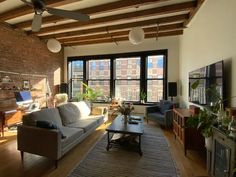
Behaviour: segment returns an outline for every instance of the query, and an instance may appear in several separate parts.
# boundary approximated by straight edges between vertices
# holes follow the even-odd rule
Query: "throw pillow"
[[[84,101],[81,101],[77,102],[72,102],[72,104],[73,104],[78,107],[76,108],[79,110],[80,114],[80,119],[86,118],[86,117],[90,115],[91,111],[91,109],[89,105]]]
[[[51,122],[47,121],[43,121],[37,120],[36,123],[36,127],[48,129],[56,129],[60,132],[62,140],[63,139],[67,137],[61,132],[60,128],[56,126],[56,125]]]
[[[67,103],[65,104],[64,104],[58,107],[59,112],[62,120],[63,125],[66,126],[73,123],[77,122],[80,117],[80,111],[77,106],[71,103]]]

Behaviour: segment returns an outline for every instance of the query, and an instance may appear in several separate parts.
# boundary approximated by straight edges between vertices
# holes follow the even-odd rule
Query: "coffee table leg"
[[[141,149],[141,135],[139,135],[139,153],[141,157],[143,153]]]
[[[107,134],[108,135],[107,140],[107,144],[108,142],[106,149],[108,151],[109,151],[110,143],[109,130]]]

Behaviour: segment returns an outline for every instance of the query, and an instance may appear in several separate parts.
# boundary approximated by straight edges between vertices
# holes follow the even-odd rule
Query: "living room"
[[[1,81],[10,81],[10,85],[1,85],[1,98],[0,107],[5,109],[15,101],[14,94],[2,92],[11,92],[19,89],[30,90],[32,97],[37,97],[40,107],[48,107],[53,106],[49,99],[59,92],[61,83],[70,83],[72,79],[69,75],[70,62],[78,60],[90,61],[94,59],[109,59],[108,56],[115,58],[137,57],[137,54],[150,56],[163,54],[167,60],[163,60],[166,72],[162,98],[168,99],[167,90],[168,82],[177,82],[177,95],[174,99],[180,109],[188,108],[192,104],[189,100],[189,73],[198,69],[223,60],[224,64],[224,99],[227,99],[227,106],[232,108],[236,107],[236,98],[228,99],[236,96],[236,84],[234,78],[236,74],[234,70],[236,63],[234,46],[236,41],[235,28],[236,2],[232,0],[225,2],[221,0],[185,0],[139,1],[129,2],[119,1],[109,1],[94,2],[90,0],[84,0],[76,2],[72,0],[44,1],[52,7],[64,7],[68,10],[88,9],[84,11],[91,14],[91,24],[86,27],[87,22],[79,23],[84,27],[76,29],[74,35],[68,29],[63,32],[64,28],[74,28],[60,22],[59,18],[52,18],[51,22],[47,15],[43,16],[41,29],[37,32],[33,33],[30,28],[33,17],[32,7],[26,5],[21,1],[16,0],[12,3],[7,0],[1,2],[0,16],[1,22],[0,27],[0,64],[0,75]],[[22,164],[20,153],[17,149],[17,131],[10,131],[5,127],[5,137],[1,137],[0,176],[68,176],[90,152],[103,136],[111,122],[100,126],[85,139],[64,155],[58,162],[58,166],[55,170],[54,162],[47,158],[29,153],[25,153]],[[161,128],[165,138],[170,146],[169,150],[175,165],[171,168],[176,168],[176,176],[215,176],[207,168],[207,153],[200,154],[190,149],[185,157],[182,145],[179,141],[174,139],[174,134],[172,129]],[[164,18],[171,15],[180,16],[188,13],[188,19],[181,20],[173,23],[182,22],[184,26],[169,27],[179,32],[172,34],[162,34],[166,32],[163,26],[169,26],[168,22],[149,24],[142,23],[141,27],[145,28],[145,37],[140,44],[132,44],[127,34],[122,33],[120,37],[114,35],[121,31],[113,30],[106,26],[116,26],[122,22],[122,16],[110,23],[107,17],[122,13],[134,13],[130,22],[126,19],[129,25],[141,21]],[[142,15],[141,11],[147,9],[173,5],[188,2],[188,5],[177,6],[181,11],[170,9],[168,13],[162,12],[168,10],[167,6],[160,13],[151,11],[148,12],[154,16]],[[58,53],[51,52],[46,42],[51,38],[57,38],[62,45]],[[117,3],[115,7],[110,5],[103,9],[97,8],[97,14],[88,8],[109,3]],[[114,80],[114,84],[110,87],[108,100],[115,96],[118,90]],[[143,156],[130,152],[136,158],[145,159],[145,144],[143,144]],[[155,120],[148,123],[144,122],[144,126],[152,126],[159,130]],[[98,30],[103,27],[104,39],[95,39],[99,34]],[[107,22],[99,23],[92,21],[97,18],[106,18]],[[119,150],[110,149],[108,153],[105,146],[103,153],[111,154]],[[72,37],[60,38],[60,34],[69,35],[69,31]],[[142,88],[147,92],[149,84],[143,84]],[[143,109],[141,105],[134,105],[135,109]],[[104,103],[93,103],[100,106],[109,105]],[[127,26],[123,31],[129,30],[134,26]],[[146,173],[146,175],[155,176],[154,169],[152,173]],[[121,172],[112,176],[123,176]],[[82,81],[88,82],[87,78],[82,77]],[[140,73],[145,73],[146,69],[141,69]],[[233,151],[230,158],[235,159]],[[145,67],[141,59],[140,66]],[[65,7],[69,2],[73,5]],[[17,12],[20,7],[25,9]],[[148,96],[145,101],[153,98]],[[193,2],[194,8],[189,7]],[[107,8],[113,8],[113,12]],[[92,32],[86,34],[86,30]],[[14,82],[14,89],[11,82]],[[69,97],[74,93],[70,92]],[[83,67],[86,71],[85,63]],[[110,69],[110,74],[114,71]]]

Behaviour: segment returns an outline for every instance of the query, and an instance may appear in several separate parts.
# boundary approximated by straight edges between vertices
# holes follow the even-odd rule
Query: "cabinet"
[[[185,155],[187,154],[187,150],[203,150],[205,149],[204,144],[204,138],[196,128],[187,128],[186,126],[186,122],[188,118],[192,115],[190,110],[188,109],[175,108],[174,110],[173,108],[173,130],[175,137],[183,146]]]
[[[236,147],[236,139],[229,138],[227,135],[229,133],[224,132],[224,131],[217,128],[218,127],[213,127],[213,141],[212,158],[211,171],[211,175],[214,177],[236,177],[236,174],[233,173],[233,169],[235,168],[235,163],[236,153],[235,155]]]

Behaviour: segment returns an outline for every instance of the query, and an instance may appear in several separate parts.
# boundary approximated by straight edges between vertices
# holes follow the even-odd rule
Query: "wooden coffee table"
[[[124,124],[123,116],[122,115],[118,115],[109,127],[106,129],[108,138],[107,141],[108,143],[106,148],[108,152],[110,148],[111,148],[113,144],[118,144],[116,143],[121,141],[114,140],[113,136],[117,134],[124,135],[120,138],[127,136],[138,137],[138,151],[140,155],[142,155],[141,144],[141,137],[143,134],[144,133],[143,122],[144,117],[142,116],[131,116],[130,121],[131,119],[130,123]]]

